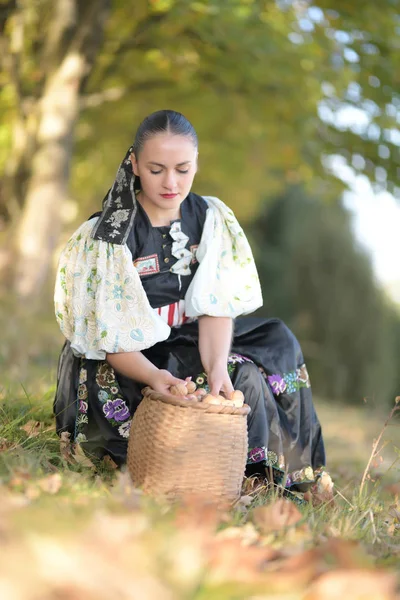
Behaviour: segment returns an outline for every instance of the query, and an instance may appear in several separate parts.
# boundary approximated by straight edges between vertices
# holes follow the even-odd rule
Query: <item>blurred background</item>
[[[388,406],[400,389],[399,357],[400,353],[400,183],[400,4],[398,0],[300,0],[0,0],[0,396],[15,387],[27,394],[51,393],[54,386],[58,352],[63,340],[53,317],[52,299],[54,276],[59,252],[74,229],[99,207],[141,120],[154,109],[171,108],[185,113],[199,133],[200,168],[193,191],[218,196],[233,208],[250,238],[262,281],[265,302],[261,315],[282,317],[300,338],[316,394],[330,401]]]

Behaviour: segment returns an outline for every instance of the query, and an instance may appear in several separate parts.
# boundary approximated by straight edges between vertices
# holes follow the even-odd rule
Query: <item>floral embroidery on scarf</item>
[[[293,393],[302,388],[307,388],[311,387],[308,372],[305,364],[304,364],[294,371],[289,372],[282,375],[278,374],[266,375],[264,371],[260,369],[273,391],[274,395],[278,396],[283,393]]]
[[[115,230],[120,228],[122,223],[128,220],[130,215],[129,209],[124,209],[120,208],[114,211],[111,215],[105,222],[110,223],[114,230],[109,236],[114,237],[118,234]]]

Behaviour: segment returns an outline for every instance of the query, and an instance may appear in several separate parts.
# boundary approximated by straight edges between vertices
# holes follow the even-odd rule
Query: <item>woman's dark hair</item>
[[[198,148],[198,139],[195,129],[185,116],[178,112],[171,110],[161,110],[151,114],[145,118],[139,126],[137,130],[133,146],[133,151],[136,157],[138,157],[146,140],[155,135],[161,133],[169,133],[175,135],[179,135],[191,138],[195,147]]]

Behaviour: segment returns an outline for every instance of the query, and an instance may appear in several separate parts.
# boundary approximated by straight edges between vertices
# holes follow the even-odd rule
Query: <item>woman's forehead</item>
[[[140,158],[148,162],[152,161],[165,164],[170,163],[180,163],[188,161],[193,161],[196,157],[197,153],[197,149],[190,137],[186,136],[169,134],[170,133],[160,133],[148,138],[143,145],[140,154]]]

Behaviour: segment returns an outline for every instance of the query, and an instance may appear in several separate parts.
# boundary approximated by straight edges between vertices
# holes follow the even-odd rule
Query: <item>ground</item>
[[[28,376],[19,382],[18,361],[3,375],[0,391],[0,598],[6,600],[165,600],[259,600],[273,598],[288,600],[346,599],[399,600],[400,532],[400,411],[393,415],[378,446],[379,453],[370,460],[374,445],[392,409],[400,405],[384,406],[370,400],[352,406],[317,398],[315,402],[324,430],[330,472],[335,482],[335,501],[300,506],[280,496],[279,489],[267,490],[245,481],[242,499],[233,507],[217,511],[209,499],[190,499],[185,505],[173,506],[147,498],[132,486],[128,472],[120,473],[109,463],[93,466],[80,452],[72,459],[64,447],[61,453],[51,413],[55,374],[52,353],[57,344],[43,326],[41,336],[49,340],[48,348],[36,353],[34,341]],[[3,343],[7,336],[7,322],[2,325]],[[7,346],[10,352],[19,350],[16,342]]]

